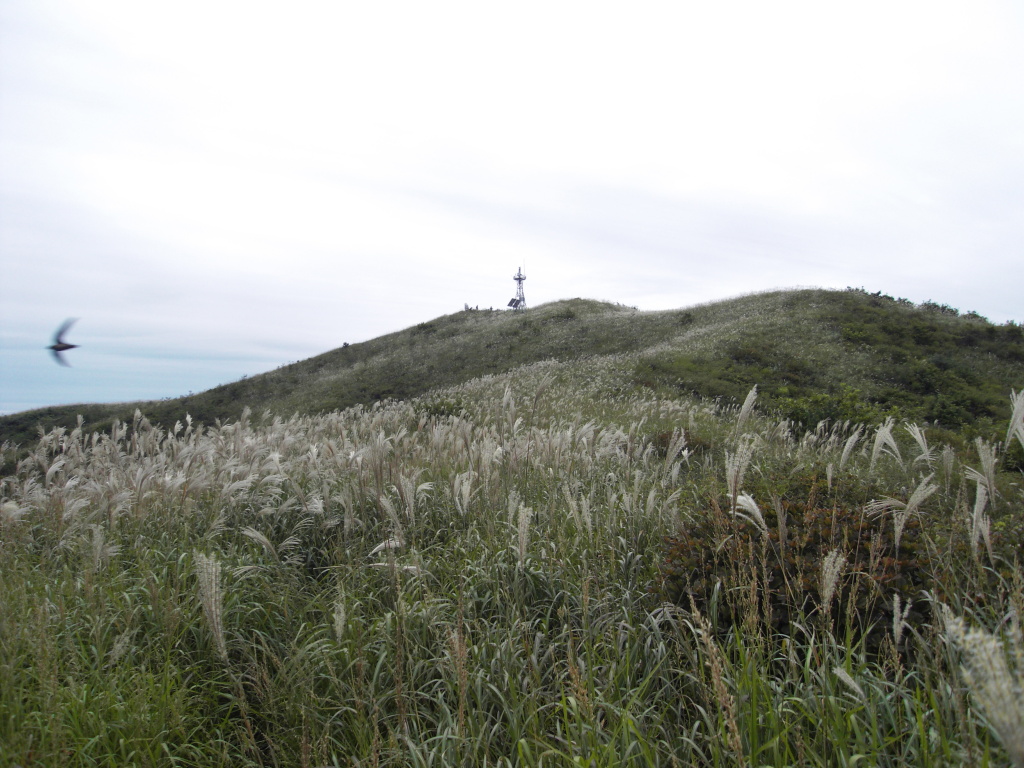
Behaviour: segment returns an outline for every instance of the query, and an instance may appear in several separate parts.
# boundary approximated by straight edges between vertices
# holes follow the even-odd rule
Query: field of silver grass
[[[959,447],[929,444],[927,429],[913,425],[825,425],[804,434],[757,411],[755,391],[742,406],[637,396],[611,359],[572,364],[540,363],[508,376],[488,377],[414,401],[292,419],[254,418],[199,428],[186,418],[167,433],[139,417],[104,434],[52,431],[0,486],[0,765],[380,766],[517,765],[1024,765],[1024,659],[1019,618],[1024,605],[1024,577],[997,542],[1024,516],[1020,474],[1005,471],[1003,459],[1012,442],[1024,443],[1024,397],[1018,394],[1004,440]],[[767,480],[811,473],[830,488],[845,483],[864,497],[861,510],[899,535],[917,520],[937,569],[953,569],[958,589],[912,596],[922,615],[896,595],[882,653],[873,653],[820,610],[797,616],[785,636],[771,631],[753,608],[740,624],[723,628],[715,609],[666,599],[662,581],[666,538],[718,510],[737,527],[769,540]],[[812,575],[827,603],[858,575],[838,545]],[[969,553],[964,565],[950,565],[953,550]]]

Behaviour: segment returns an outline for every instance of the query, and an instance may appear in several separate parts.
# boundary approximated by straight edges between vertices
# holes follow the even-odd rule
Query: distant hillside
[[[169,427],[188,414],[199,423],[238,419],[244,407],[285,416],[330,411],[390,398],[406,399],[543,360],[569,361],[610,356],[627,373],[630,387],[739,400],[757,383],[762,407],[811,426],[821,419],[876,421],[888,416],[936,421],[950,429],[984,430],[1008,417],[1009,391],[1024,388],[1024,332],[1018,324],[994,325],[977,315],[934,304],[915,306],[907,301],[862,291],[793,290],[759,294],[672,311],[642,312],[624,306],[579,299],[555,302],[521,312],[468,310],[445,316],[363,343],[350,345],[268,372],[186,397],[163,401],[52,407],[0,417],[0,440],[26,445],[38,437],[38,427],[74,426],[80,414],[87,430],[107,429],[114,420],[129,420],[138,408],[152,421]]]
[[[674,388],[712,397],[740,398],[756,382],[764,406],[775,408],[788,418],[812,427],[822,419],[877,422],[888,416],[917,421],[929,420],[947,428],[983,430],[1009,416],[1007,397],[1012,389],[1024,389],[1024,329],[1014,323],[996,326],[979,315],[928,302],[917,307],[907,300],[850,289],[843,291],[802,290],[751,296],[692,310],[690,330],[668,347],[641,354],[636,369],[638,380],[651,386]]]

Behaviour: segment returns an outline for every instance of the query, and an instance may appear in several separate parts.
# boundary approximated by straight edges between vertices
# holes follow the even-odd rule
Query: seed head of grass
[[[529,540],[529,534],[530,524],[533,514],[533,509],[521,503],[518,512],[518,545],[519,567],[524,566]]]
[[[961,618],[947,615],[945,623],[947,636],[962,652],[964,661],[961,671],[974,698],[984,713],[992,730],[1003,745],[1016,768],[1024,768],[1024,682],[1021,669],[1011,670],[1003,645],[997,637],[982,629],[968,627]],[[1019,648],[1022,639],[1015,637],[1010,641]]]
[[[209,556],[197,551],[194,553],[195,571],[197,576],[199,597],[211,632],[213,636],[217,651],[222,660],[227,661],[227,654],[226,641],[222,621],[222,602],[223,596],[220,581],[221,565],[215,556]]]
[[[333,612],[333,624],[336,640],[340,643],[344,637],[347,626],[347,616],[346,599],[344,590],[339,588],[337,596],[334,603]]]
[[[745,427],[752,413],[757,396],[757,387],[755,384],[748,393],[741,407],[734,430],[734,434],[738,435],[742,434]]]
[[[996,447],[978,436],[975,443],[981,467],[980,471],[970,468],[964,470],[969,479],[985,486],[990,500],[994,505],[997,494],[995,478],[998,460]]]
[[[866,702],[867,698],[863,689],[849,673],[841,666],[834,667],[833,672],[862,702]]]
[[[917,510],[921,505],[926,500],[938,490],[938,486],[934,485],[931,481],[934,475],[930,475],[922,480],[906,502],[891,498],[873,501],[866,506],[868,511],[875,514],[893,510],[894,544],[898,550],[904,527],[911,514]]]
[[[750,437],[745,437],[740,440],[735,453],[725,452],[726,478],[730,497],[734,512],[739,493],[742,489],[743,479],[752,458],[754,447],[754,439]]]
[[[923,463],[930,468],[934,459],[934,451],[929,445],[925,432],[919,425],[907,423],[905,426],[906,431],[913,439],[920,450],[919,454],[914,460],[914,464]]]
[[[858,425],[852,434],[846,440],[839,464],[839,469],[843,469],[848,461],[860,438],[863,429],[863,425]]]
[[[971,546],[974,557],[978,558],[978,545],[983,539],[991,561],[993,557],[990,527],[990,517],[984,512],[988,498],[987,484],[979,480],[976,486],[976,495],[974,507],[971,517]]]
[[[899,450],[898,446],[892,432],[894,424],[893,419],[889,418],[877,428],[870,461],[870,467],[873,469],[878,459],[883,453],[887,453],[898,461],[902,463],[902,459]]]
[[[845,568],[846,562],[846,555],[837,550],[831,550],[822,562],[820,578],[821,584],[820,588],[822,605],[828,612],[839,580]]]
[[[1018,440],[1023,448],[1024,446],[1024,389],[1019,393],[1011,389],[1011,396],[1012,414],[1010,418],[1005,441],[1006,447],[1009,447],[1010,443],[1015,436]]]
[[[747,520],[755,525],[761,533],[766,535],[768,532],[767,524],[758,505],[751,495],[743,493],[739,495],[736,502],[737,510],[733,513]]]
[[[901,641],[904,629],[907,625],[906,620],[912,605],[912,601],[908,601],[905,606],[901,606],[901,599],[900,594],[896,592],[893,599],[893,636],[894,646],[898,648]]]

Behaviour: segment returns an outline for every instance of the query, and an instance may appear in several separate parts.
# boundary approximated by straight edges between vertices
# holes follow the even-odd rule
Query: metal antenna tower
[[[526,303],[523,288],[523,283],[527,277],[523,273],[521,266],[517,273],[513,278],[517,283],[517,293],[515,298],[511,299],[507,306],[517,311],[526,309]]]

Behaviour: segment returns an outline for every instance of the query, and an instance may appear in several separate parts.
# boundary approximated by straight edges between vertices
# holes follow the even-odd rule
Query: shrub
[[[860,390],[843,383],[837,392],[814,392],[801,397],[783,397],[775,399],[774,404],[786,418],[812,429],[821,421],[861,423],[879,423],[889,414],[875,404],[867,401]]]
[[[447,397],[438,395],[422,399],[416,402],[414,406],[419,414],[439,419],[459,416],[467,407],[465,399],[457,395]]]
[[[717,615],[720,628],[757,622],[773,632],[792,634],[795,623],[816,619],[851,629],[875,651],[886,630],[892,627],[894,597],[898,594],[904,607],[914,601],[908,621],[918,618],[924,609],[918,593],[934,586],[920,521],[915,514],[907,520],[897,543],[891,513],[871,514],[860,508],[818,505],[812,498],[810,503],[780,499],[775,509],[763,512],[764,529],[724,510],[712,499],[707,519],[692,518],[676,535],[667,539],[662,571],[662,588],[666,597],[686,608],[692,603],[706,615]],[[830,557],[833,566],[843,557],[842,573],[830,585],[823,572]]]

